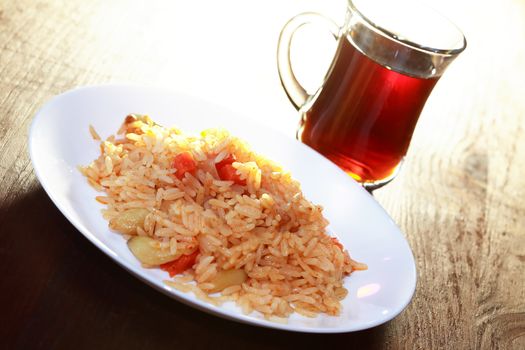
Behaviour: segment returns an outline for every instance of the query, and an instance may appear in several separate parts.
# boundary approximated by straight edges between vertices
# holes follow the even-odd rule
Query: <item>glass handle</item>
[[[294,106],[299,110],[310,96],[299,82],[296,77],[293,71],[290,56],[290,50],[291,42],[296,31],[304,25],[318,23],[323,25],[328,28],[337,41],[340,29],[333,21],[318,13],[309,12],[300,14],[294,17],[287,22],[280,33],[277,50],[277,64],[279,76],[283,87],[288,97]]]

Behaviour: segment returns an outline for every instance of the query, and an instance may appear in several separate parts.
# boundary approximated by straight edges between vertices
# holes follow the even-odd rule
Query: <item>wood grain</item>
[[[402,314],[388,324],[361,332],[328,336],[284,333],[229,322],[195,311],[160,294],[126,273],[84,239],[53,205],[35,178],[27,150],[28,129],[35,112],[54,95],[77,86],[102,83],[133,83],[167,87],[202,95],[231,106],[289,134],[294,130],[297,117],[280,86],[275,68],[275,46],[279,30],[288,17],[307,9],[339,14],[345,1],[271,1],[261,4],[231,0],[218,2],[199,0],[191,3],[180,1],[62,1],[0,0],[0,223],[0,348],[34,349],[107,348],[223,348],[284,349],[295,343],[310,347],[332,348],[351,345],[357,348],[404,349],[525,349],[525,37],[525,0],[442,1],[437,5],[464,30],[469,46],[439,82],[424,109],[400,176],[374,195],[404,231],[416,258],[419,282],[413,301]]]

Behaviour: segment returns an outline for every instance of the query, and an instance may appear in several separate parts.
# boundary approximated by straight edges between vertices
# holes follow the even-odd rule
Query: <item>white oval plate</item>
[[[197,98],[156,89],[128,86],[96,86],[73,90],[56,97],[49,102],[37,113],[32,124],[29,139],[30,154],[36,174],[44,189],[58,208],[85,237],[116,262],[145,282],[175,299],[198,309],[229,319],[260,326],[300,332],[331,333],[356,331],[379,325],[395,317],[407,306],[415,290],[416,272],[413,255],[405,238],[393,221],[376,201],[354,181],[336,166],[313,150],[290,137],[236,115],[226,109]],[[158,123],[167,126],[175,125],[188,133],[212,127],[224,127],[245,140],[259,153],[284,165],[301,184],[307,198],[325,208],[324,214],[330,221],[329,231],[336,234],[353,258],[368,265],[368,270],[354,273],[344,281],[349,294],[343,301],[343,309],[339,317],[321,315],[315,318],[308,318],[295,314],[284,324],[268,321],[256,312],[246,316],[231,302],[218,307],[203,302],[190,293],[183,293],[167,286],[162,282],[169,276],[159,269],[144,269],[129,251],[123,237],[110,231],[100,212],[102,206],[94,200],[97,193],[77,170],[77,165],[87,165],[99,155],[98,143],[91,138],[88,128],[92,124],[103,139],[116,132],[128,113],[147,113]]]

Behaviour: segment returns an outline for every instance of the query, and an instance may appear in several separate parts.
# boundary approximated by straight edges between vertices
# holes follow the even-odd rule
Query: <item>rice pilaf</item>
[[[165,128],[156,124],[148,116],[128,115],[118,133],[100,144],[101,154],[93,163],[80,169],[94,188],[106,194],[95,199],[108,207],[102,211],[111,229],[120,233],[127,239],[130,249],[144,267],[165,269],[173,279],[165,282],[183,291],[193,291],[197,296],[216,304],[232,299],[247,313],[257,310],[267,317],[288,317],[293,311],[312,318],[319,313],[338,315],[341,309],[341,300],[348,294],[343,285],[343,278],[356,270],[366,269],[365,265],[352,260],[341,244],[325,232],[328,222],[322,215],[322,207],[306,200],[297,181],[277,164],[253,152],[246,143],[222,130],[212,129],[203,131],[199,136],[186,135],[176,128]],[[94,129],[90,128],[92,134],[97,135]]]

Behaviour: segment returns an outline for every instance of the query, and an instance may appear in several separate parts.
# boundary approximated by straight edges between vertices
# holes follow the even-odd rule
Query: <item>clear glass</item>
[[[421,4],[407,1],[365,0],[348,1],[346,21],[341,29],[324,16],[314,13],[307,13],[296,16],[286,24],[281,33],[278,49],[278,67],[282,84],[291,101],[298,110],[301,116],[297,138],[329,158],[368,189],[378,188],[394,178],[407,151],[418,118],[431,91],[448,66],[466,47],[465,37],[456,26],[434,10]],[[338,41],[336,53],[322,85],[313,95],[308,95],[294,75],[290,60],[290,44],[296,30],[302,26],[314,22],[323,22]]]

